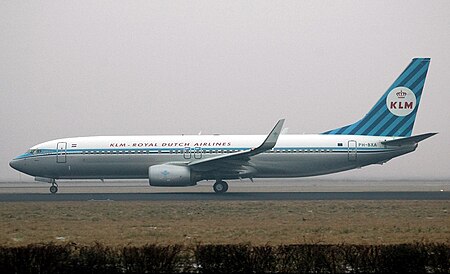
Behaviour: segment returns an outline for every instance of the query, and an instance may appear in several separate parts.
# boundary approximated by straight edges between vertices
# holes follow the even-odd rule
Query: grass
[[[249,243],[255,245],[272,245],[297,243],[356,244],[390,244],[420,242],[450,243],[449,201],[252,201],[140,202],[90,201],[86,202],[20,202],[0,204],[0,245],[15,246],[33,243],[52,242],[90,244],[97,242],[110,246],[123,245],[142,245],[150,243],[165,244],[218,244]]]

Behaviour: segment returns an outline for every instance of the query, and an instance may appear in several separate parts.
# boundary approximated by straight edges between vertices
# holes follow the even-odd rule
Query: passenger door
[[[348,160],[351,162],[355,162],[357,160],[358,156],[358,148],[355,140],[351,140],[349,141],[348,142]]]
[[[356,161],[357,159],[357,142],[355,140],[352,140],[348,141],[348,160],[351,161]]]
[[[66,157],[67,143],[65,142],[58,142],[57,145],[57,152],[56,162],[59,163],[66,163]]]

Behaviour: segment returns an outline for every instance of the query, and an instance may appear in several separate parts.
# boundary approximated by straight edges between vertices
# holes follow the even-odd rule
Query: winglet
[[[267,136],[264,142],[258,147],[254,148],[250,151],[249,156],[255,155],[271,149],[275,146],[282,129],[285,119],[280,119],[269,134]]]
[[[250,149],[229,154],[223,154],[215,157],[199,159],[193,161],[186,164],[191,167],[214,162],[215,161],[219,161],[229,159],[235,159],[238,157],[246,159],[248,157],[256,155],[263,152],[271,149],[275,146],[282,129],[285,119],[280,119],[261,145],[255,148]]]

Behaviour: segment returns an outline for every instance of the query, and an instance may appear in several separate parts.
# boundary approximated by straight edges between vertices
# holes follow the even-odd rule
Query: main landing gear
[[[225,193],[228,189],[228,184],[224,181],[216,181],[216,182],[213,186],[213,190],[217,193]]]
[[[58,190],[58,186],[56,182],[54,180],[52,183],[52,186],[50,187],[50,191],[52,194],[56,194]]]

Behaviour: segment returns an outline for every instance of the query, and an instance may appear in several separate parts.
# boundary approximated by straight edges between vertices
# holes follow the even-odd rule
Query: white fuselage
[[[149,166],[169,163],[179,165],[186,165],[193,161],[246,150],[256,147],[264,141],[265,135],[173,135],[171,136],[108,136],[84,137],[60,139],[47,142],[34,146],[26,153],[19,156],[11,162],[16,169],[33,176],[56,179],[128,179],[149,178]],[[236,175],[217,172],[203,172],[199,180],[253,178],[275,178],[313,176],[338,172],[378,163],[383,163],[392,158],[414,151],[417,145],[401,146],[390,147],[382,144],[383,141],[396,139],[392,137],[345,135],[280,135],[275,147],[250,158],[246,166],[248,172],[243,172]]]
[[[46,142],[33,147],[30,151],[17,157],[10,162],[12,168],[36,177],[36,180],[52,183],[51,192],[57,193],[56,179],[135,179],[148,178],[151,186],[191,186],[202,180],[215,180],[214,191],[222,194],[229,188],[224,179],[302,177],[333,173],[379,163],[383,163],[395,157],[414,151],[418,143],[437,133],[428,133],[412,136],[412,132],[430,61],[430,58],[413,58],[411,62],[363,118],[352,124],[314,135],[281,135],[285,119],[280,119],[268,135],[203,135],[159,136],[112,136],[69,138]]]

